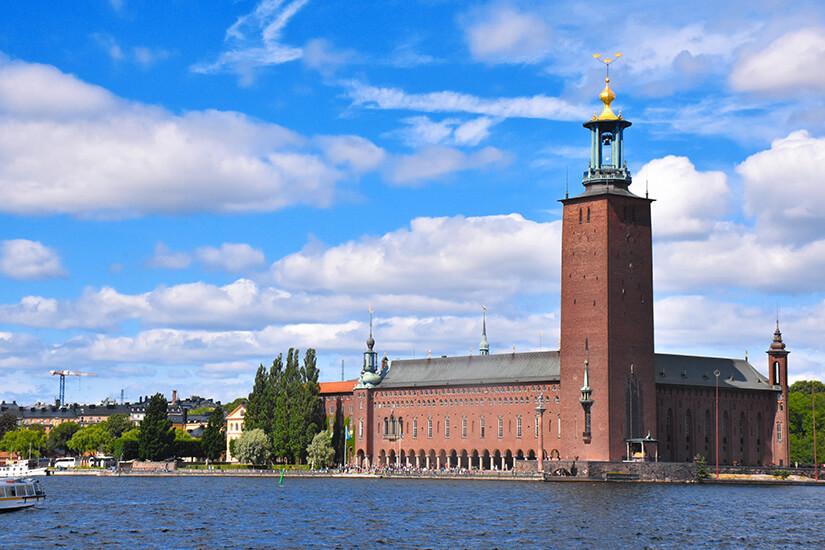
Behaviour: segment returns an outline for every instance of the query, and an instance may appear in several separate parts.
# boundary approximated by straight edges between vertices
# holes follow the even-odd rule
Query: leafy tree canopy
[[[203,452],[207,459],[214,461],[219,460],[226,448],[225,425],[225,412],[219,404],[210,414],[208,422],[201,439],[201,444]]]
[[[232,411],[240,405],[247,403],[247,397],[238,397],[224,406],[224,409],[227,414]]]
[[[47,452],[51,454],[64,453],[68,452],[69,448],[67,444],[78,430],[80,430],[80,426],[74,422],[63,422],[52,429],[49,434],[45,446]]]
[[[158,461],[171,457],[174,452],[175,433],[172,429],[172,424],[167,415],[167,401],[161,393],[156,393],[150,400],[146,408],[145,415],[139,426],[140,431],[138,440],[139,446],[139,458],[146,460]]]
[[[321,431],[314,436],[307,449],[308,458],[313,468],[316,466],[325,467],[329,465],[335,457],[335,451],[332,446],[331,440],[329,434],[325,431]]]
[[[270,447],[268,438],[261,428],[245,431],[235,442],[234,449],[234,454],[240,462],[256,465],[262,465],[266,464],[270,456]]]
[[[819,381],[815,381],[802,380],[793,383],[789,388],[789,393],[800,393],[806,395],[811,395],[812,389],[816,393],[825,393],[825,384]]]
[[[133,423],[130,421],[128,416],[124,414],[111,415],[106,421],[102,423],[113,439],[117,439],[126,431],[133,428]]]
[[[46,437],[43,430],[34,429],[22,427],[15,430],[6,432],[2,440],[0,440],[0,449],[4,450],[10,453],[18,454],[24,457],[30,456],[34,458],[41,456],[44,450]]]
[[[78,454],[93,453],[99,451],[111,453],[114,441],[104,425],[101,423],[82,428],[75,432],[71,439],[66,443],[67,447]]]

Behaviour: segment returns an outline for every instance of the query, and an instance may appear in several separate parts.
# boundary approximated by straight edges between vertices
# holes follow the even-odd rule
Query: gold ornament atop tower
[[[621,119],[621,117],[614,114],[610,106],[615,97],[615,93],[609,88],[609,65],[622,56],[622,53],[616,53],[613,58],[602,58],[601,54],[593,54],[593,58],[605,64],[606,68],[605,89],[599,94],[599,99],[605,104],[602,113],[595,119],[602,120],[614,120]]]

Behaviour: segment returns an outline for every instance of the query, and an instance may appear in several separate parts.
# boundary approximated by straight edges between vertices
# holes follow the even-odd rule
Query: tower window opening
[[[581,207],[579,210],[579,224],[581,224],[583,220],[583,213]]]
[[[590,223],[590,207],[588,207],[587,210],[587,223]]]

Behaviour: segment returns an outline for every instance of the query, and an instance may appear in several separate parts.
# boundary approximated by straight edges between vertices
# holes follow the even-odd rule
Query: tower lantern
[[[611,110],[611,104],[616,96],[609,86],[609,65],[623,54],[618,53],[612,58],[602,59],[598,53],[593,56],[604,63],[608,70],[605,80],[605,88],[598,97],[604,104],[602,112],[598,115],[594,112],[593,118],[582,125],[591,130],[591,156],[588,169],[584,174],[583,183],[588,190],[593,186],[600,188],[611,186],[626,189],[632,181],[624,157],[623,131],[632,124],[622,118],[621,111],[618,116]]]

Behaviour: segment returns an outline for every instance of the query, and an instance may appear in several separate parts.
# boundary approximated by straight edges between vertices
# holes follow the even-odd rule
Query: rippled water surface
[[[286,479],[280,487],[277,478],[153,478],[47,477],[44,483],[49,499],[32,509],[0,515],[0,549],[19,548],[519,548],[756,548],[825,547],[825,489],[814,487],[732,487],[649,484],[560,483],[441,480],[350,479]]]

